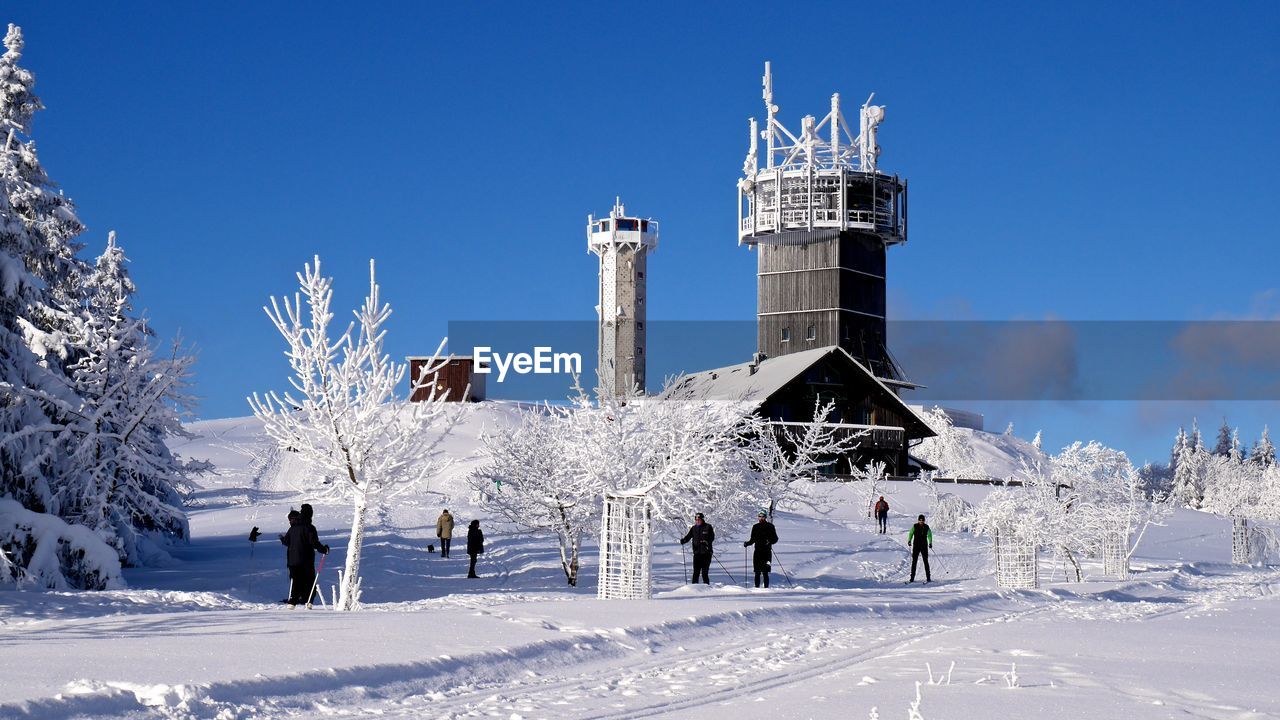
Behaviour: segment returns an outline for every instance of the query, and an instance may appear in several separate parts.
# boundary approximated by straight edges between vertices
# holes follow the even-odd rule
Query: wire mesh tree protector
[[[602,599],[649,599],[652,593],[651,566],[651,512],[647,497],[642,493],[624,493],[605,495],[601,531],[598,597]]]
[[[1013,589],[1038,589],[1038,557],[1034,541],[1020,537],[1012,532],[1005,531],[994,534],[994,550],[996,558],[996,578],[998,587]]]
[[[1251,560],[1251,553],[1250,530],[1247,519],[1239,518],[1233,518],[1232,537],[1232,563],[1237,564],[1249,564]]]
[[[1112,579],[1125,580],[1130,577],[1129,554],[1129,546],[1128,537],[1121,533],[1113,533],[1106,536],[1103,543],[1102,551],[1104,574]]]

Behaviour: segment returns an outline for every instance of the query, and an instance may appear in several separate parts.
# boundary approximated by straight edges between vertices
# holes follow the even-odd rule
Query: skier
[[[917,559],[922,557],[927,583],[931,581],[928,554],[928,550],[932,548],[932,532],[930,528],[925,522],[925,517],[922,513],[909,532],[907,542],[911,548],[912,554],[911,574],[908,583],[913,582],[916,574]]]
[[[450,549],[454,520],[447,507],[438,518],[436,525],[436,534],[441,543],[441,558],[448,558]]]
[[[680,541],[682,545],[692,541],[693,563],[693,570],[692,583],[698,583],[700,575],[704,584],[710,584],[709,577],[709,569],[713,556],[713,546],[715,535],[713,527],[705,521],[704,514],[700,512],[695,515],[694,523],[686,534]]]
[[[484,538],[478,520],[472,520],[469,525],[467,537],[467,552],[470,557],[470,564],[468,578],[480,578],[476,573],[476,564],[478,556],[484,552],[483,542]]]
[[[874,506],[875,515],[878,522],[879,533],[883,534],[887,532],[887,518],[889,509],[889,505],[882,495]]]
[[[767,520],[767,512],[761,508],[758,514],[758,519],[756,524],[752,526],[750,539],[744,542],[744,547],[755,545],[753,556],[753,563],[755,587],[759,588],[763,578],[763,587],[768,588],[770,584],[769,575],[771,571],[771,564],[772,556],[771,547],[779,541],[774,525]]]
[[[287,562],[290,579],[290,593],[287,601],[292,607],[301,604],[309,604],[316,582],[315,555],[317,551],[327,555],[330,550],[328,545],[320,543],[316,529],[311,523],[312,509],[309,504],[302,504],[302,512],[290,510],[289,517],[290,527],[287,533],[280,535],[280,542],[287,547]]]

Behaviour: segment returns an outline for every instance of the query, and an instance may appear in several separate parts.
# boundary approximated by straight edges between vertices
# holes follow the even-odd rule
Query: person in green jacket
[[[909,583],[914,582],[918,559],[922,557],[927,583],[931,581],[928,552],[932,547],[933,538],[931,528],[925,523],[925,516],[921,514],[916,522],[908,533],[907,543],[911,549],[912,554],[911,573]]]

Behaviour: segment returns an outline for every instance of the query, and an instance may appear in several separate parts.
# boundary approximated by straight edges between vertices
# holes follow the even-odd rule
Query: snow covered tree
[[[1224,416],[1222,424],[1219,429],[1213,453],[1216,456],[1224,456],[1229,455],[1234,445],[1233,440],[1233,433]]]
[[[930,500],[928,517],[931,527],[938,530],[962,532],[971,528],[973,507],[969,502],[952,493],[942,492],[934,480],[932,472],[925,471],[914,481],[923,487]]]
[[[465,405],[448,403],[432,391],[427,401],[405,403],[396,392],[406,373],[405,365],[392,362],[384,349],[385,325],[391,314],[390,306],[382,303],[371,260],[369,291],[352,324],[335,336],[331,332],[332,278],[321,276],[319,257],[297,274],[301,292],[279,302],[274,296],[265,311],[286,342],[293,376],[289,379],[294,391],[254,394],[248,401],[270,437],[281,447],[293,450],[332,482],[318,481],[309,489],[323,497],[346,500],[352,504],[352,526],[336,608],[349,611],[359,608],[361,555],[368,511],[378,509],[388,498],[417,487],[447,464],[440,447],[465,410]],[[431,360],[411,385],[423,384],[440,369],[443,361]]]
[[[1249,460],[1254,463],[1267,467],[1272,467],[1275,463],[1275,448],[1269,437],[1269,428],[1264,426],[1261,436],[1250,453]]]
[[[745,403],[701,400],[679,391],[681,378],[673,378],[660,396],[620,396],[606,388],[598,388],[593,397],[579,388],[569,407],[546,406],[522,411],[519,423],[488,434],[483,441],[488,462],[470,479],[487,510],[524,529],[553,531],[558,538],[562,567],[569,585],[577,585],[582,538],[599,530],[601,504],[606,493],[644,488],[660,531],[679,537],[697,511],[709,514],[725,537],[752,523],[757,509],[821,503],[822,497],[809,482],[816,473],[856,446],[861,434],[841,434],[825,422],[832,411],[831,405],[816,407],[814,422],[780,428],[751,413]]]
[[[937,474],[942,477],[957,478],[985,477],[985,473],[964,433],[955,427],[950,417],[939,406],[925,411],[921,416],[936,434],[934,437],[924,439],[913,451],[916,456],[937,468]]]
[[[1078,558],[1098,551],[1111,538],[1121,538],[1128,555],[1132,555],[1147,527],[1160,521],[1169,511],[1162,498],[1150,498],[1145,494],[1141,477],[1123,452],[1107,448],[1096,442],[1084,444],[1077,441],[1052,459],[1056,506],[1053,548],[1072,565],[1077,582],[1083,578]]]
[[[1025,464],[1021,476],[1023,487],[1001,489],[992,493],[974,511],[974,526],[980,533],[992,535],[1003,533],[1048,548],[1072,569],[1071,576],[1078,582],[1083,576],[1080,559],[1099,550],[1111,538],[1123,538],[1129,556],[1135,550],[1147,527],[1160,521],[1168,512],[1167,502],[1145,495],[1141,478],[1123,453],[1092,442],[1087,444],[1076,442],[1048,460]]]
[[[1235,518],[1253,518],[1263,497],[1263,468],[1251,463],[1243,463],[1232,458],[1215,455],[1208,459],[1205,469],[1205,490],[1201,508],[1212,513]]]
[[[755,414],[744,417],[743,448],[753,471],[758,472],[768,499],[767,509],[771,519],[776,507],[792,508],[802,506],[818,509],[826,507],[826,490],[813,481],[819,473],[834,466],[839,458],[851,454],[869,433],[865,430],[853,431],[835,427],[829,421],[835,411],[835,403],[815,404],[813,416],[808,422],[793,424],[777,424]],[[883,463],[870,463],[865,468],[850,467],[856,481],[862,481],[868,494],[877,494],[885,476]],[[874,501],[873,497],[867,507],[869,515]]]
[[[1176,474],[1178,462],[1181,457],[1183,450],[1187,445],[1189,440],[1185,428],[1180,427],[1174,443],[1171,449],[1168,466],[1170,476]]]
[[[1036,434],[1031,443],[1033,447],[1037,450],[1042,450],[1043,444],[1042,435],[1042,431],[1038,430]]]
[[[8,495],[35,512],[48,512],[56,488],[67,470],[60,453],[55,451],[58,433],[70,419],[62,408],[77,405],[78,399],[65,380],[68,357],[65,331],[76,303],[74,291],[85,267],[75,256],[80,247],[73,239],[83,230],[69,200],[55,189],[39,162],[30,134],[33,116],[42,106],[34,91],[34,74],[18,65],[24,45],[20,29],[10,24],[4,42],[6,51],[0,58],[0,495]]]
[[[886,466],[884,462],[874,461],[853,469],[851,482],[864,499],[863,505],[869,518],[873,517],[874,506],[882,492],[886,476]]]
[[[569,586],[577,586],[583,537],[599,520],[598,499],[603,496],[599,478],[581,471],[573,438],[565,432],[571,424],[569,415],[582,408],[548,406],[521,410],[518,423],[483,435],[480,442],[488,462],[471,477],[472,486],[480,493],[484,509],[524,529],[554,531],[558,540],[562,568]]]
[[[1203,499],[1205,483],[1205,475],[1210,455],[1198,441],[1199,435],[1198,431],[1192,434],[1182,446],[1173,477],[1172,495],[1174,500],[1185,507],[1198,508]]]
[[[1014,436],[1014,424],[1011,420],[1008,424],[1004,432],[1004,435],[1009,436]]]
[[[1191,447],[1196,448],[1204,449],[1204,446],[1202,434],[1198,426],[1198,420],[1193,417],[1192,431],[1189,436],[1188,443]]]
[[[166,356],[158,353],[144,319],[133,317],[131,298],[136,289],[125,266],[127,257],[111,232],[106,249],[86,279],[84,306],[68,334],[75,360],[70,369],[70,381],[83,404],[68,410],[78,416],[61,434],[74,468],[54,495],[59,516],[93,529],[117,550],[123,563],[136,564],[143,562],[149,536],[186,538],[187,522],[179,491],[189,485],[190,474],[209,469],[205,463],[185,463],[171,452],[165,442],[169,437],[188,437],[181,420],[195,402],[186,392],[195,358],[182,354],[179,341]]]
[[[10,24],[0,62],[0,496],[10,497],[28,512],[57,516],[48,520],[27,518],[15,524],[0,544],[19,562],[47,563],[23,571],[53,587],[95,588],[118,575],[120,562],[141,562],[153,535],[186,536],[186,521],[176,489],[196,466],[181,463],[163,444],[167,436],[184,435],[179,417],[189,402],[184,392],[192,361],[177,351],[162,359],[151,345],[144,321],[132,318],[129,298],[135,289],[124,269],[124,253],[112,242],[94,270],[77,257],[82,227],[69,200],[58,191],[41,166],[30,132],[34,114],[43,107],[33,91],[34,75],[18,65],[24,45],[21,30]],[[83,531],[96,536],[117,555],[114,568],[86,566],[108,556],[88,548]],[[43,541],[64,546],[74,536],[82,551],[75,562],[63,553],[38,551]],[[62,576],[55,582],[49,559],[60,559]],[[71,523],[73,529],[64,531],[58,523]]]

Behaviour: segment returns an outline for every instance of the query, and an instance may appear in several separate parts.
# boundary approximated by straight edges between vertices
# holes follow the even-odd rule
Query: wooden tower
[[[776,117],[770,63],[764,64],[765,129],[750,119],[750,145],[739,186],[739,242],[758,249],[758,351],[768,358],[831,345],[841,346],[879,378],[907,386],[886,347],[886,249],[907,239],[907,181],[878,171],[877,127],[884,118],[884,106],[871,105],[872,96],[861,106],[856,134],[842,114],[839,94],[832,95],[830,112],[820,121],[809,115],[802,118],[799,133],[791,133]],[[764,142],[762,165],[760,141]]]

